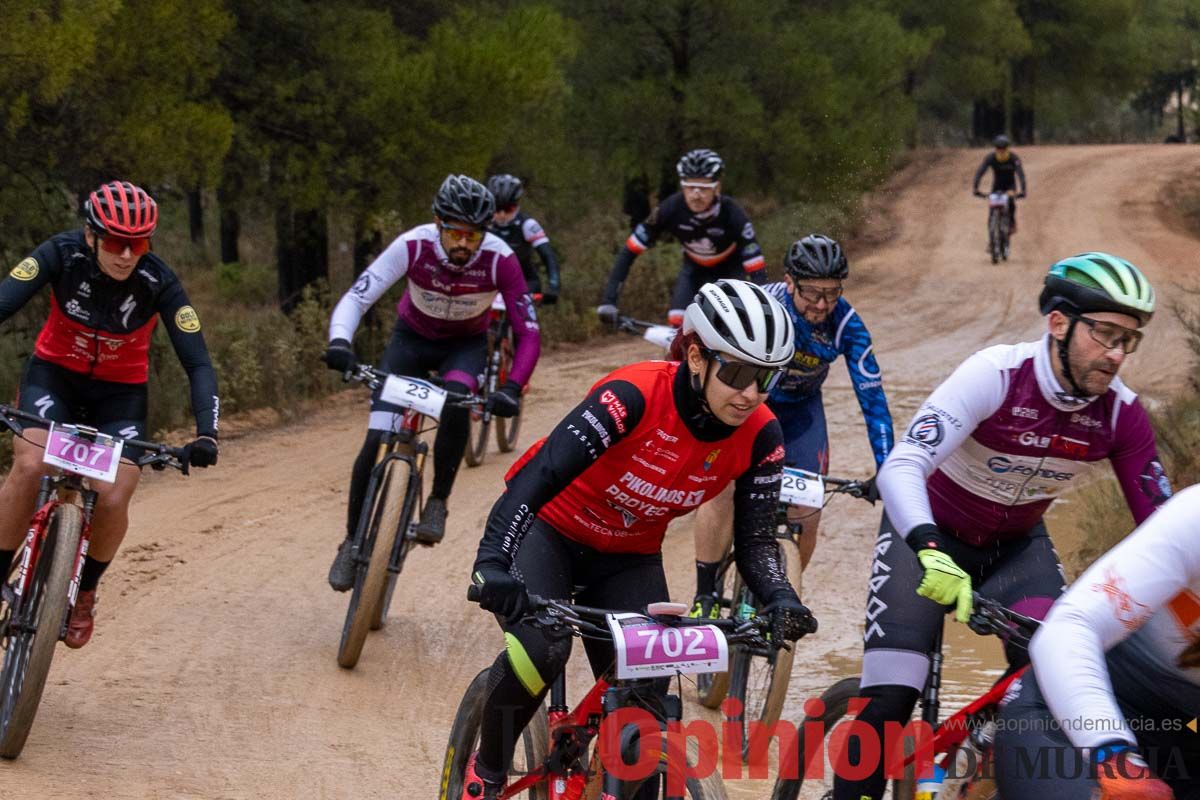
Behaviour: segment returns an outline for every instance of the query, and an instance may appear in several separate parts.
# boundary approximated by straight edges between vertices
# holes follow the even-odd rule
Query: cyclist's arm
[[[352,341],[355,332],[364,314],[388,289],[405,275],[409,266],[409,238],[401,234],[363,272],[349,290],[344,294],[335,307],[330,320],[329,340],[341,339]]]
[[[761,247],[757,241],[753,226],[739,206],[737,214],[737,222],[740,226],[739,237],[739,244],[743,268],[749,278],[758,285],[766,285],[767,278],[766,264]]]
[[[1194,486],[1180,492],[1157,513],[1097,561],[1057,600],[1031,643],[1030,653],[1039,686],[1054,717],[1064,722],[1062,729],[1076,747],[1094,747],[1119,738],[1134,746],[1138,741],[1117,704],[1105,661],[1105,653],[1144,624],[1156,612],[1200,578],[1200,530],[1195,523],[1200,507],[1200,487]],[[1179,636],[1191,636],[1182,630]]]
[[[532,218],[527,218],[521,227],[525,240],[534,248],[546,269],[549,285],[556,288],[561,287],[559,265],[548,236],[540,224]]]
[[[768,602],[781,588],[793,592],[780,559],[780,552],[775,534],[775,521],[779,498],[783,461],[783,436],[779,422],[773,419],[759,431],[751,450],[750,468],[736,479],[734,493],[734,554],[738,570],[756,596]]]
[[[1019,194],[1025,194],[1027,189],[1026,180],[1020,158],[1014,155],[1013,157],[1015,161],[1015,171],[1016,177],[1019,182]]]
[[[881,372],[874,355],[870,334],[860,316],[845,300],[841,299],[838,306],[845,305],[835,336],[835,345],[843,355],[866,425],[868,438],[872,448],[877,468],[883,464],[894,445],[893,424],[882,383]]]
[[[167,287],[160,298],[158,310],[175,352],[188,377],[192,409],[196,422],[197,435],[216,438],[219,426],[219,404],[217,380],[201,329],[200,320],[194,308],[190,305],[185,291],[177,279],[173,285]]]
[[[919,527],[925,532],[935,525],[927,489],[927,479],[949,455],[962,444],[981,422],[993,414],[1003,402],[1006,388],[1006,375],[983,351],[967,359],[929,397],[918,410],[903,439],[897,444],[879,471],[877,484],[891,522],[906,539]]]
[[[615,258],[602,299],[602,303],[616,305],[621,288],[636,257],[653,246],[661,230],[662,206],[655,208],[646,220],[638,225],[632,232]]]
[[[0,283],[0,323],[5,321],[18,311],[48,283],[61,270],[61,262],[56,247],[48,241],[43,243],[29,256],[18,263]]]
[[[1136,524],[1140,524],[1171,496],[1171,487],[1158,456],[1155,437],[1147,413],[1135,395],[1125,402],[1121,395],[1130,391],[1122,386],[1118,393],[1115,424],[1114,447],[1110,455],[1110,461]]]
[[[984,174],[991,165],[992,161],[992,157],[990,153],[983,161],[975,173],[973,181],[973,192],[978,191],[979,184]]]
[[[601,383],[550,432],[532,457],[508,478],[506,490],[492,508],[479,547],[473,571],[493,569],[507,571],[521,541],[540,509],[592,465],[612,446],[634,430],[644,413],[645,401],[639,389],[629,382],[616,380]]]
[[[540,331],[530,294],[518,258],[506,249],[506,255],[498,256],[493,267],[495,284],[503,297],[516,342],[509,379],[525,386],[529,381],[540,354]]]

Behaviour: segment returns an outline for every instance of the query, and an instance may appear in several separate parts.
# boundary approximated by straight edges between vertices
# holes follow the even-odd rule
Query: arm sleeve
[[[60,272],[61,265],[57,250],[51,242],[47,241],[41,244],[31,255],[20,262],[0,283],[0,323],[4,322],[19,310]]]
[[[740,215],[741,229],[739,235],[743,268],[752,281],[761,286],[767,283],[766,265],[762,249],[756,239],[755,229],[743,211]]]
[[[546,268],[548,278],[548,282],[551,287],[561,288],[560,271],[558,262],[554,251],[547,241],[536,246],[535,249]]]
[[[516,342],[509,379],[524,386],[528,383],[540,355],[540,330],[532,300],[518,259],[510,252],[506,255],[498,257],[495,266],[495,282],[504,300]]]
[[[1015,162],[1015,172],[1019,182],[1019,193],[1026,194],[1027,188],[1026,179],[1022,164],[1018,157],[1014,156]]]
[[[1172,494],[1170,484],[1157,454],[1155,436],[1147,414],[1136,396],[1128,405],[1119,400],[1115,407],[1116,417],[1115,446],[1110,455],[1110,462],[1136,524],[1141,524]]]
[[[386,291],[406,274],[409,264],[408,240],[402,235],[393,241],[363,272],[351,288],[344,294],[335,307],[330,321],[329,340],[344,339],[351,342],[363,315]]]
[[[984,174],[991,165],[991,153],[990,155],[986,156],[974,175],[973,182],[973,192],[978,190],[979,183]]]
[[[889,516],[898,531],[906,538],[917,526],[934,524],[927,486],[928,477],[979,425],[1000,407],[1007,388],[1005,374],[982,353],[977,353],[965,361],[922,404],[902,440],[897,444],[879,471],[877,484]]]
[[[1194,486],[1180,493],[1150,519],[1092,565],[1054,605],[1031,643],[1030,655],[1040,688],[1052,713],[1059,721],[1074,720],[1087,724],[1064,723],[1062,728],[1076,747],[1093,747],[1120,737],[1133,746],[1137,741],[1116,701],[1105,661],[1105,652],[1129,636],[1181,592],[1200,579],[1200,530],[1195,523],[1200,506],[1200,488]]]
[[[630,235],[614,260],[602,299],[601,303],[616,305],[622,285],[627,278],[631,267],[636,257],[654,245],[660,230],[660,221],[663,217],[661,205],[654,209],[644,222],[640,223]]]
[[[159,313],[176,354],[188,377],[190,388],[191,403],[196,423],[197,435],[216,438],[219,426],[219,401],[217,380],[195,310],[190,306],[185,290],[177,280],[160,296]],[[186,329],[180,326],[182,321]]]
[[[877,469],[882,465],[893,448],[894,438],[893,424],[882,383],[881,372],[874,356],[871,338],[868,330],[857,312],[850,308],[849,314],[842,320],[837,337],[837,344],[845,359],[850,378],[866,424],[868,438],[873,452]]]
[[[492,508],[479,547],[473,571],[488,570],[508,571],[520,543],[541,508],[562,491],[615,444],[635,429],[644,414],[645,402],[640,390],[630,382],[617,380],[601,383],[554,428],[537,451],[509,480],[506,490]],[[626,415],[620,419],[614,417],[613,407],[621,407]]]
[[[767,602],[782,589],[794,593],[779,558],[780,552],[775,535],[775,519],[778,506],[784,453],[782,431],[778,421],[773,418],[758,434],[753,444],[749,469],[736,479],[734,494],[734,554],[738,570],[757,597]]]

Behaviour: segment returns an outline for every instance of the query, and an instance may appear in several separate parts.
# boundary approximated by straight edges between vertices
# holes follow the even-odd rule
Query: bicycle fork
[[[678,770],[681,776],[687,768],[686,754],[669,752],[669,740],[664,735],[659,744],[658,764],[646,780],[665,780],[668,793],[674,786],[668,774],[671,770]],[[606,716],[626,707],[640,707],[637,698],[646,691],[645,687],[613,686],[605,692],[602,702],[602,707]],[[631,762],[640,766],[643,731],[633,725],[627,725],[620,733],[620,759],[627,764]],[[659,721],[666,724],[659,729],[665,734],[666,730],[676,729],[682,718],[682,703],[678,695],[668,694],[662,697],[663,711]],[[620,800],[625,785],[620,777],[607,770],[604,774],[601,800]],[[668,794],[664,793],[666,800],[685,800],[682,794]]]

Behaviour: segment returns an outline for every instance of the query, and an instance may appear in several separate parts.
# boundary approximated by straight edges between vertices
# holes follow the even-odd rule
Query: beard
[[[471,260],[472,252],[469,248],[461,247],[456,247],[451,249],[447,253],[447,257],[450,262],[457,266],[464,266]]]
[[[1071,356],[1071,372],[1079,386],[1085,390],[1089,396],[1098,396],[1107,391],[1112,381],[1116,376],[1120,366],[1107,359],[1103,358],[1087,361]]]

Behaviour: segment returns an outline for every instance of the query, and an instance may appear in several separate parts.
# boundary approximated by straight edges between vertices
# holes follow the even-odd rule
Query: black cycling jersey
[[[602,302],[615,305],[622,285],[635,258],[656,243],[659,236],[665,233],[677,239],[682,247],[685,264],[697,267],[700,274],[707,268],[740,262],[745,273],[758,284],[766,283],[765,262],[752,225],[742,208],[731,197],[721,196],[711,209],[697,216],[689,209],[682,194],[675,192],[652,211],[649,217],[635,228],[614,261]]]
[[[993,180],[991,192],[1006,192],[1011,190],[1018,189],[1017,182],[1019,178],[1019,193],[1024,194],[1026,190],[1026,181],[1020,158],[1014,153],[1010,152],[1007,159],[1002,161],[998,159],[995,152],[991,152],[985,158],[975,174],[973,182],[973,191],[977,191],[981,178],[989,168],[993,170]]]
[[[31,256],[20,262],[0,284],[0,324],[14,314],[44,286],[52,286],[51,312],[36,341],[35,355],[42,360],[95,380],[129,384],[145,384],[148,377],[148,356],[151,334],[160,317],[190,382],[192,406],[199,435],[216,437],[219,405],[216,376],[200,329],[199,319],[175,273],[152,252],[142,256],[128,280],[116,281],[100,271],[80,229],[55,235],[37,247]]]
[[[536,251],[546,269],[548,281],[547,288],[552,294],[557,294],[561,286],[559,266],[556,256],[550,245],[549,238],[538,221],[519,211],[508,224],[498,225],[494,223],[488,226],[488,230],[502,239],[513,251],[520,263],[531,293],[538,293],[542,291],[540,277],[536,266],[533,262],[533,251]]]

